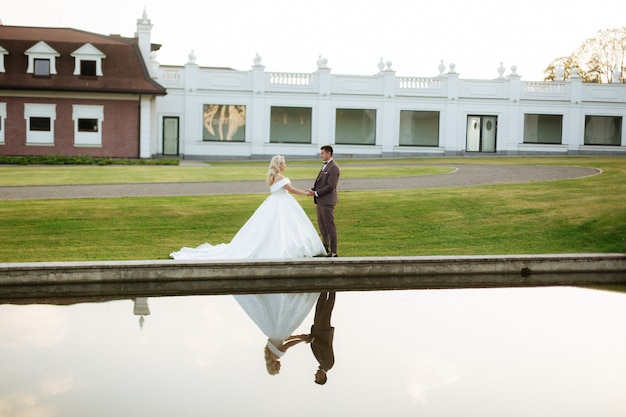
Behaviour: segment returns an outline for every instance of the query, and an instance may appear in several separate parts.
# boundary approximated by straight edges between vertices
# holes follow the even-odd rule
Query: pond
[[[625,417],[626,408],[626,292],[568,287],[337,292],[331,322],[335,329],[333,345],[335,360],[324,386],[313,383],[318,364],[308,344],[295,345],[283,356],[280,374],[273,376],[266,371],[263,351],[267,338],[231,295],[185,296],[54,305],[48,304],[0,305],[0,416],[257,416],[296,415],[300,417],[335,416],[510,416]],[[308,333],[313,320],[314,307],[295,333]]]

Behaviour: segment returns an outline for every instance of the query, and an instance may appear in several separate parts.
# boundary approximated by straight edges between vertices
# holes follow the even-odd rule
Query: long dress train
[[[216,245],[205,243],[195,248],[184,247],[178,251],[170,254],[171,258],[178,260],[254,259],[270,259],[310,257],[327,254],[315,228],[299,203],[284,187],[291,182],[287,177],[270,186],[270,194],[233,238],[230,243],[223,243]]]

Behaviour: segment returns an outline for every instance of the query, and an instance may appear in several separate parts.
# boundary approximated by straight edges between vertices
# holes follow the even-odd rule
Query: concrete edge
[[[568,254],[463,256],[374,257],[253,260],[185,261],[160,260],[71,262],[15,263],[0,264],[0,303],[61,302],[72,300],[117,299],[164,296],[283,292],[353,291],[421,289],[490,288],[516,287],[626,285],[626,254],[609,254]]]

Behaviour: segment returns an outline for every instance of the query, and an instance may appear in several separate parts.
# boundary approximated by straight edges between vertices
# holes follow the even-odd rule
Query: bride
[[[267,184],[270,188],[270,194],[233,238],[231,242],[214,245],[205,243],[195,248],[184,247],[178,251],[170,254],[171,258],[178,260],[258,259],[273,259],[311,257],[318,255],[326,255],[326,250],[315,228],[298,202],[291,194],[310,195],[307,191],[294,188],[289,179],[282,175],[286,165],[284,156],[276,155],[271,160],[267,177]],[[300,336],[291,335],[302,323],[317,300],[319,293],[285,293],[283,294],[252,294],[234,295],[235,300],[268,338],[264,351],[267,370],[271,375],[278,374],[281,366],[280,359],[290,347],[298,343],[308,341]]]
[[[230,259],[273,259],[311,257],[319,255],[326,255],[326,251],[315,228],[299,203],[291,194],[310,195],[308,191],[296,189],[291,185],[291,181],[282,175],[286,165],[284,156],[276,155],[271,160],[267,177],[267,184],[270,188],[270,194],[233,238],[231,242],[214,245],[205,243],[195,248],[184,247],[178,251],[171,253],[170,257],[176,260],[207,260]]]

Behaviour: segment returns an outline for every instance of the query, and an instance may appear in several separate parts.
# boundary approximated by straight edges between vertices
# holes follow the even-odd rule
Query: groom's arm
[[[332,192],[337,188],[340,172],[339,167],[337,166],[333,166],[328,170],[328,174],[326,174],[326,183],[320,188],[315,190],[317,196],[319,197],[328,194]]]

